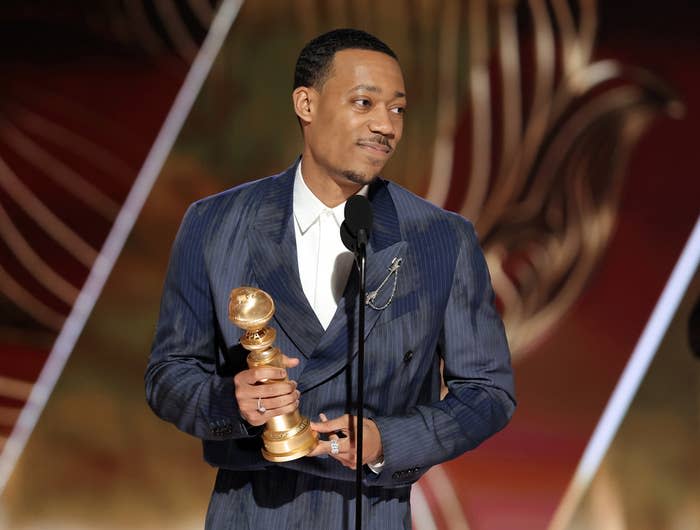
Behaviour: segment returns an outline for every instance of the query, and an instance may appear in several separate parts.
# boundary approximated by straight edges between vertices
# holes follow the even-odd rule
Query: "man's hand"
[[[347,414],[329,421],[324,414],[320,414],[321,422],[311,422],[311,428],[318,433],[329,433],[329,441],[320,440],[316,448],[307,456],[316,456],[327,453],[350,469],[356,469],[355,435],[357,423],[356,417]],[[363,433],[363,464],[373,464],[380,460],[383,454],[383,450],[380,433],[375,423],[368,419],[363,419],[364,428]],[[331,453],[331,440],[337,440],[340,450],[336,456]],[[344,439],[338,436],[338,432],[345,434]]]
[[[272,417],[292,412],[299,407],[299,392],[295,381],[285,380],[287,374],[284,368],[270,367],[257,367],[239,372],[234,378],[235,394],[241,416],[252,426],[258,426],[263,424]],[[299,360],[282,355],[285,368],[298,366]],[[264,407],[265,412],[261,413],[258,407]]]

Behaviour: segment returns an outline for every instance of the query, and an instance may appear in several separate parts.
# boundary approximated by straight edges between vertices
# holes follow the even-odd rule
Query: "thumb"
[[[283,358],[283,364],[285,368],[295,367],[299,364],[300,360],[296,358],[289,357],[283,354],[282,356]]]
[[[325,420],[321,422],[311,422],[311,428],[316,431],[322,433],[327,433],[334,432],[340,430],[346,431],[350,429],[349,428],[348,415],[344,415],[330,420]],[[323,417],[325,418],[325,414]]]

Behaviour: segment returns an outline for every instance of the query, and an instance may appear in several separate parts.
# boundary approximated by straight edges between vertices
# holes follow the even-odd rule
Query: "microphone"
[[[372,227],[373,219],[373,214],[371,205],[367,198],[361,195],[353,195],[347,200],[344,211],[345,219],[341,225],[340,232],[342,242],[347,248],[356,254],[366,247]]]
[[[359,195],[354,195],[347,200],[344,212],[345,219],[340,228],[340,234],[344,245],[355,254],[356,262],[359,273],[358,341],[357,364],[357,385],[356,418],[357,422],[356,437],[356,456],[357,460],[355,485],[356,489],[355,516],[356,530],[361,530],[362,524],[363,444],[364,392],[364,347],[365,319],[366,277],[366,248],[373,221],[373,214],[371,205],[366,197]]]

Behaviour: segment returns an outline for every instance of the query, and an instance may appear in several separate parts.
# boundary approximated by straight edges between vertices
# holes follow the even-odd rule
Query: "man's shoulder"
[[[290,170],[294,169],[294,165],[281,173],[246,182],[212,195],[204,197],[190,204],[181,224],[185,232],[194,234],[198,237],[205,239],[229,236],[246,230],[249,225],[255,221],[257,211],[263,203],[287,187],[285,183],[290,184]],[[270,194],[269,190],[276,190]]]
[[[197,209],[204,210],[212,208],[216,209],[234,202],[243,201],[247,199],[252,199],[264,193],[268,186],[272,184],[275,180],[283,177],[287,171],[277,174],[256,179],[245,182],[222,191],[199,199],[191,205]]]
[[[402,222],[412,222],[424,224],[429,223],[435,223],[442,226],[450,226],[455,230],[461,232],[472,229],[472,223],[460,214],[445,209],[432,203],[400,185],[390,181],[386,181],[388,189],[397,210],[397,214],[401,218]]]
[[[402,237],[410,244],[413,251],[430,257],[431,267],[438,267],[437,263],[448,264],[455,267],[461,253],[474,256],[482,253],[478,236],[472,223],[461,214],[444,209],[432,203],[395,183],[389,183],[388,188],[394,204],[401,228]]]

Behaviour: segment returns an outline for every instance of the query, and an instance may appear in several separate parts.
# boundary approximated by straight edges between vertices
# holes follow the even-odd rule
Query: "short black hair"
[[[392,49],[378,38],[364,31],[350,28],[342,28],[333,30],[316,37],[305,45],[297,59],[294,76],[294,89],[301,86],[320,88],[325,81],[331,67],[332,61],[337,52],[346,49],[362,49],[380,52],[392,57],[398,61],[398,57]]]

